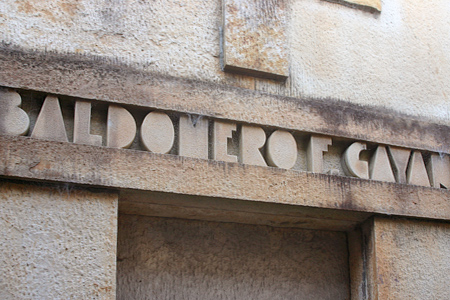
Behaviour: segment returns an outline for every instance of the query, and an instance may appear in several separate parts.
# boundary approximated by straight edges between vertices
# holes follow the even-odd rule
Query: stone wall
[[[194,158],[143,151],[137,138],[130,149],[42,140],[29,136],[14,136],[3,132],[0,137],[0,299],[115,299],[117,291],[118,299],[256,299],[407,299],[448,298],[450,192],[438,184],[438,188],[339,176],[335,171],[324,174],[306,172],[307,167],[290,170]],[[278,17],[260,41],[282,36],[281,66],[286,70],[273,80],[239,74],[237,69],[222,70],[224,50],[224,0],[199,0],[185,1],[91,0],[20,1],[0,1],[0,88],[21,93],[23,108],[30,116],[32,132],[40,105],[47,96],[60,98],[70,142],[74,140],[73,102],[90,100],[94,108],[89,134],[105,135],[107,105],[120,104],[134,113],[140,123],[147,112],[158,110],[173,114],[243,124],[300,133],[302,142],[314,135],[332,137],[338,147],[327,154],[329,171],[339,170],[342,152],[353,141],[404,148],[438,158],[450,153],[450,67],[450,1],[388,0],[381,1],[351,0],[232,0],[239,5],[243,3],[259,6],[259,11],[246,10],[245,19],[273,15]],[[10,108],[11,99],[7,99],[0,113]],[[3,128],[10,126],[3,114],[0,119]],[[257,48],[248,51],[259,59]],[[270,30],[284,30],[280,36]],[[257,19],[259,25],[272,24]]]
[[[450,5],[448,1],[438,0],[425,1],[415,0],[403,0],[383,1],[381,12],[349,7],[321,0],[286,1],[286,28],[289,68],[289,78],[285,83],[225,73],[221,71],[220,29],[222,25],[222,14],[221,1],[198,0],[192,1],[124,1],[62,0],[47,2],[17,1],[8,0],[0,2],[0,41],[28,49],[66,53],[77,53],[88,56],[97,56],[123,62],[143,70],[180,77],[243,87],[285,96],[327,98],[331,101],[340,99],[354,103],[383,107],[432,119],[449,125],[450,70],[447,66],[450,61],[449,21]],[[422,105],[425,100],[429,105]]]
[[[117,218],[117,194],[111,193],[92,192],[72,188],[68,186],[52,187],[24,184],[16,184],[0,181],[0,299],[114,299],[115,295]]]
[[[375,224],[375,234],[377,269],[377,290],[379,299],[450,299],[450,292],[448,282],[450,271],[450,224],[442,222],[424,221],[401,219],[393,219],[377,218]]]

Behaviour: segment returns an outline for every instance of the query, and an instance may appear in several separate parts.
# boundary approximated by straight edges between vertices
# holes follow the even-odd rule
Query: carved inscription
[[[226,162],[300,170],[337,175],[344,175],[366,179],[447,189],[450,185],[450,157],[446,154],[432,153],[359,141],[349,141],[333,137],[269,128],[253,124],[242,124],[229,120],[221,120],[179,113],[158,111],[149,108],[133,109],[141,116],[138,123],[128,108],[113,104],[107,105],[104,119],[95,119],[97,129],[99,120],[105,125],[105,131],[101,134],[91,132],[93,107],[91,101],[74,99],[74,101],[66,103],[64,107],[72,105],[73,119],[65,120],[68,116],[67,111],[63,114],[59,100],[56,96],[48,95],[34,116],[36,121],[31,131],[31,138],[50,140],[61,142],[69,142],[67,130],[73,130],[73,142],[97,146],[105,146],[119,148],[129,148],[133,143],[134,150],[143,150],[161,154],[173,154],[202,159],[210,159]],[[20,94],[13,90],[0,90],[0,112],[1,118],[0,135],[25,135],[30,125],[30,117],[21,106],[22,100]],[[325,152],[330,157],[329,151],[340,160],[340,168],[325,159]],[[66,128],[65,124],[73,124],[72,128]]]
[[[431,185],[436,188],[440,188],[441,187],[446,189],[450,188],[450,160],[449,156],[442,154],[443,155],[435,154],[431,154],[429,161],[428,159],[427,169],[429,176]]]
[[[74,138],[74,143],[85,144],[89,145],[102,146],[102,137],[98,135],[94,135],[89,132],[91,132],[90,128],[91,120],[91,102],[87,101],[76,101],[75,105]]]
[[[240,161],[245,164],[257,165],[264,166],[268,166],[261,152],[261,150],[264,146],[266,142],[266,135],[264,131],[261,127],[253,126],[243,125],[241,130],[240,139]]]
[[[234,123],[226,122],[218,120],[214,122],[213,137],[213,159],[216,160],[230,162],[237,162],[237,156],[228,154],[228,142],[232,137],[233,132],[236,132],[238,126]]]
[[[308,171],[316,173],[324,173],[323,166],[323,153],[328,151],[328,147],[332,144],[332,139],[329,137],[325,137],[312,135],[308,144],[307,153],[307,159]]]
[[[276,167],[287,169],[290,169],[294,166],[297,159],[297,144],[295,139],[291,133],[286,131],[281,130],[277,130],[272,133],[267,142],[267,159],[270,165]]]
[[[0,89],[0,134],[11,135],[25,135],[29,129],[30,121],[27,113],[20,108],[22,102],[21,98],[19,94],[13,91],[5,89]]]
[[[361,152],[368,149],[365,143],[355,142],[347,148],[343,155],[343,163],[344,169],[348,175],[360,178],[369,179],[369,167],[368,162],[360,159]]]
[[[39,114],[31,136],[31,137],[41,139],[57,141],[68,142],[68,140],[64,122],[58,97],[52,96],[47,96],[44,102]]]
[[[166,154],[169,153],[172,148],[174,141],[175,135],[173,123],[168,115],[162,112],[155,111],[148,114],[145,118],[142,124],[141,129],[141,139],[145,148],[149,151],[156,153]]]
[[[385,146],[378,146],[370,161],[370,178],[376,180],[391,182],[395,182],[394,174],[390,164],[386,148]]]
[[[136,123],[133,117],[129,111],[118,105],[110,105],[108,109],[107,130],[107,147],[126,148],[130,147],[136,135]]]

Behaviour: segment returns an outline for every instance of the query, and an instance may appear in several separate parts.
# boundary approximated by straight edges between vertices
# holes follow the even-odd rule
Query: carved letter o
[[[142,142],[144,146],[147,150],[155,153],[166,154],[171,150],[173,145],[175,136],[174,131],[174,127],[172,122],[168,115],[162,112],[150,112],[145,118],[142,124],[140,133]]]

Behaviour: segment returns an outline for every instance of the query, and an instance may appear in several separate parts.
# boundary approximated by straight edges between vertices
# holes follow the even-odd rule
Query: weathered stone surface
[[[64,122],[58,98],[53,96],[47,96],[41,109],[31,135],[31,137],[39,139],[50,140],[55,141],[68,142],[68,140]]]
[[[290,132],[282,130],[277,130],[272,133],[268,139],[266,148],[267,158],[269,165],[280,168],[286,169],[290,169],[294,166],[297,159],[298,152],[297,149],[297,144],[294,137]]]
[[[361,300],[384,299],[384,298],[378,297],[378,278],[377,267],[376,236],[374,227],[375,221],[373,217],[358,226],[355,230],[348,233],[349,260],[350,270],[351,300]]]
[[[316,136],[312,135],[310,138],[307,148],[307,170],[316,173],[324,173],[323,166],[323,152],[328,152],[328,146],[332,144],[332,139],[329,137]]]
[[[20,107],[22,101],[20,95],[16,92],[12,90],[4,89],[0,89],[0,134],[11,135],[25,135],[28,131],[30,125],[30,121],[28,115]]]
[[[244,164],[267,166],[264,158],[260,151],[260,149],[264,147],[266,140],[266,135],[264,131],[261,127],[245,125],[242,125],[241,129],[240,140],[240,162]]]
[[[396,215],[443,219],[450,219],[450,192],[446,190],[381,182],[279,169],[203,160],[139,151],[37,140],[25,137],[14,137],[0,136],[0,176],[83,184],[108,187],[166,192],[224,198],[289,204],[322,208],[340,209]]]
[[[450,290],[448,286],[448,281],[450,270],[450,224],[427,221],[375,218],[374,233],[376,257],[376,283],[378,299],[450,299]]]
[[[161,218],[154,218],[126,215],[120,215],[119,220],[118,251],[118,284],[117,295],[118,299],[230,299],[271,299],[275,300],[304,299],[349,299],[347,247],[345,234],[338,232],[328,232],[226,223],[218,223]]]
[[[282,83],[221,72],[219,65],[219,30],[221,14],[220,1],[197,0],[129,1],[117,5],[117,1],[58,0],[52,1],[22,1],[6,0],[0,2],[0,39],[7,45],[16,45],[26,50],[11,51],[5,45],[0,57],[0,85],[56,95],[65,95],[172,111],[179,111],[275,128],[294,130],[445,153],[450,153],[449,127],[437,124],[449,124],[450,69],[448,65],[450,44],[449,7],[441,1],[403,0],[384,1],[383,14],[372,14],[316,0],[289,1],[287,34],[290,46],[290,78]],[[204,161],[113,149],[99,149],[89,146],[37,141],[27,142],[26,138],[0,138],[0,172],[2,176],[117,187],[242,199],[341,209],[374,211],[378,214],[390,214],[449,219],[449,191],[345,178]],[[400,257],[399,269],[387,276],[388,286],[393,286],[393,293],[380,293],[380,298],[450,298],[445,293],[429,295],[427,285],[434,282],[427,267],[433,267],[440,278],[448,278],[448,272],[431,260],[441,258],[427,250],[437,248],[446,256],[448,235],[431,231],[415,235],[405,226],[400,232],[410,234],[405,238],[400,233],[386,236],[394,243],[429,244],[425,247],[413,247],[411,252],[380,256],[389,267],[396,264],[394,257]],[[410,282],[396,275],[404,270],[414,273]],[[400,167],[399,182],[406,182],[406,172]],[[415,262],[417,253],[426,257],[423,265]],[[398,289],[411,290],[411,294],[396,293]],[[54,54],[63,53],[81,53],[86,56]],[[422,284],[424,293],[416,292]],[[73,157],[63,159],[69,152]],[[253,92],[238,87],[258,90]],[[438,240],[427,240],[432,235]]]
[[[100,58],[109,58],[156,73],[254,89],[278,95],[293,97],[311,97],[328,100],[341,99],[356,104],[384,107],[426,118],[431,118],[442,124],[449,124],[450,96],[450,68],[445,67],[449,59],[450,31],[448,24],[449,7],[440,0],[391,0],[383,2],[383,13],[375,16],[364,11],[346,8],[321,0],[287,1],[287,32],[289,44],[290,68],[290,79],[282,83],[230,74],[220,71],[220,38],[219,29],[222,17],[221,1],[196,0],[186,1],[170,0],[162,2],[132,0],[125,5],[117,5],[114,1],[93,2],[89,0],[20,1],[4,0],[0,4],[1,24],[1,40],[6,43],[44,52],[75,53]],[[49,71],[49,75],[55,75],[60,71],[56,68]],[[371,131],[378,127],[368,125]],[[83,83],[78,88],[89,87]],[[273,1],[259,1],[267,4]],[[423,105],[424,99],[430,105]]]
[[[175,137],[174,127],[172,122],[169,116],[162,112],[155,111],[150,113],[145,117],[140,130],[141,140],[145,148],[149,151],[156,153],[160,153],[164,154],[169,153],[173,146]]]
[[[381,11],[382,5],[381,0],[343,0],[350,3],[353,3],[359,5],[366,6],[374,8],[379,11]]]
[[[348,3],[349,5],[353,5],[353,4],[366,7],[369,7],[381,12],[382,5],[381,0],[327,0],[327,1],[331,2],[344,3],[342,4]]]
[[[58,188],[16,184],[0,181],[0,299],[115,299],[117,213],[118,194],[114,193],[91,192],[83,190],[73,189],[69,186],[62,186]]]
[[[362,151],[367,150],[367,144],[359,142],[355,142],[349,146],[345,151],[342,158],[342,163],[345,171],[347,175],[352,176],[359,178],[368,179],[369,177],[369,166],[368,162],[360,159],[360,155]]]
[[[371,213],[332,209],[324,209],[294,205],[254,201],[248,201],[229,199],[176,194],[170,193],[149,192],[133,190],[120,190],[119,213],[160,217],[192,219],[219,222],[228,222],[259,225],[267,225],[275,227],[283,227],[340,231],[348,231],[353,229],[372,215]]]
[[[449,236],[450,228],[450,223],[412,219],[376,217],[365,222],[358,230],[352,232],[348,235],[349,239],[350,272],[352,296],[351,300],[370,299],[447,299],[450,295],[448,287],[448,274],[450,270],[450,240]]]
[[[179,140],[178,144],[179,148],[179,155],[188,157],[197,158],[208,159],[208,129],[209,131],[208,119],[199,116],[181,115],[179,121]]]
[[[106,144],[108,147],[123,148],[128,148],[132,143],[135,138],[137,126],[133,116],[124,108],[118,105],[111,104],[108,108],[107,131],[107,139]]]
[[[275,96],[265,93],[203,82],[170,77],[144,72],[121,65],[99,61],[78,56],[32,53],[0,47],[0,85],[84,98],[101,100],[121,104],[129,104],[190,113],[198,115],[224,118],[241,122],[272,126],[332,136],[338,136],[431,151],[450,153],[449,127],[388,110],[357,106],[346,103],[320,99],[299,99]]]
[[[213,159],[218,161],[231,162],[237,162],[237,156],[228,154],[228,143],[229,139],[232,139],[233,132],[236,132],[237,128],[236,123],[227,122],[216,120],[214,121],[213,136],[213,142],[214,140],[213,149]]]
[[[266,0],[262,1],[250,0],[222,0],[223,4],[223,52],[224,70],[249,75],[282,80],[288,76],[288,69],[289,65],[287,43],[287,31],[286,12],[288,8],[285,0]]]
[[[98,135],[91,134],[91,101],[76,101],[75,104],[74,129],[74,143],[84,144],[98,146],[102,146],[102,137]]]

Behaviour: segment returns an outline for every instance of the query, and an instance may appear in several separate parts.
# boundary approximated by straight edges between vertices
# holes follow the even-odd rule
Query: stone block
[[[262,1],[252,0],[223,0],[223,50],[224,70],[232,72],[260,77],[282,80],[286,79],[288,75],[287,34],[286,29],[286,15],[287,3],[283,0]]]
[[[374,231],[376,258],[376,286],[379,299],[450,299],[450,291],[448,287],[448,278],[450,271],[450,224],[431,221],[405,220],[382,218],[375,218]]]
[[[116,273],[116,245],[118,198],[117,193],[94,192],[74,189],[66,186],[50,187],[9,183],[0,181],[0,299],[115,299]]]

